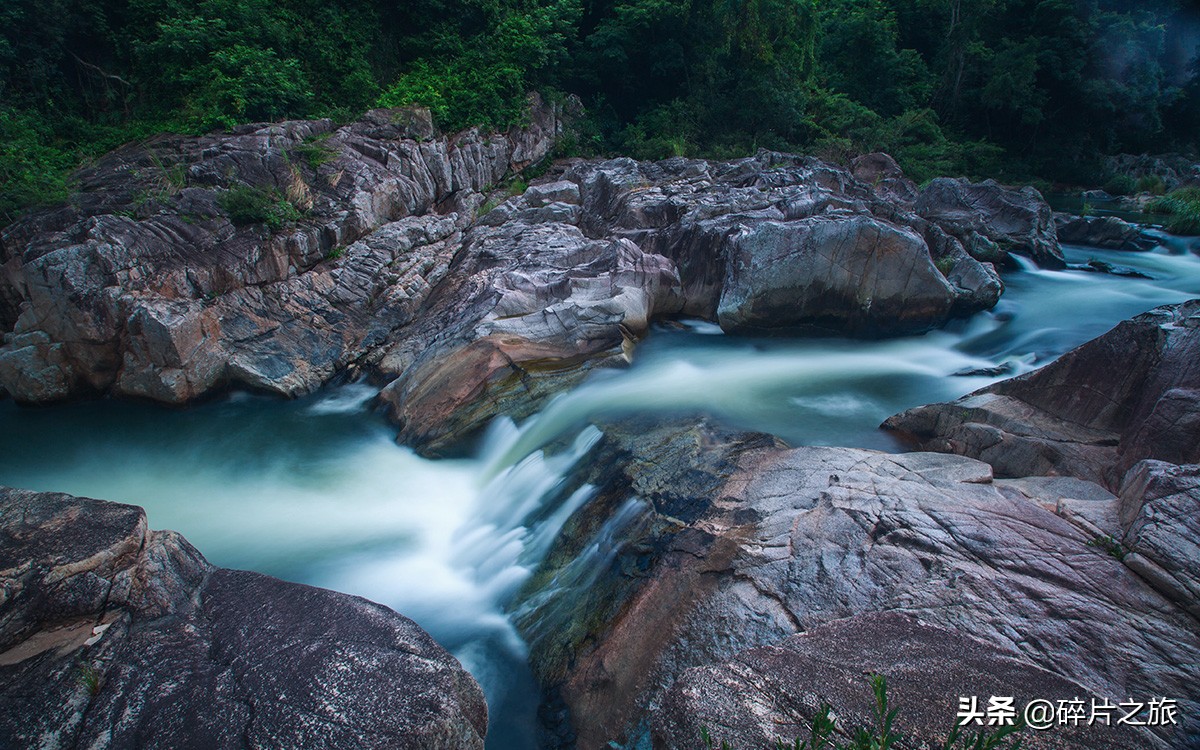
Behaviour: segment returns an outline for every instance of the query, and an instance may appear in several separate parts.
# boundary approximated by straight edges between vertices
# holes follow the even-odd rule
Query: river
[[[629,370],[600,372],[519,426],[503,418],[494,423],[475,458],[429,461],[394,443],[394,430],[372,409],[373,388],[356,383],[290,402],[239,393],[184,410],[108,400],[32,409],[0,401],[0,484],[136,503],[147,509],[151,527],[178,529],[216,565],[247,569],[371,598],[415,619],[462,661],[486,689],[490,710],[489,749],[533,747],[537,697],[522,642],[505,614],[505,606],[546,552],[566,517],[589,498],[585,488],[553,510],[541,506],[600,435],[588,420],[628,413],[710,413],[733,425],[774,433],[794,445],[840,445],[894,451],[902,449],[876,427],[884,418],[907,407],[954,398],[1003,377],[1030,371],[1139,312],[1200,295],[1200,257],[1186,251],[1187,241],[1163,237],[1164,245],[1148,254],[1065,247],[1072,264],[1095,259],[1138,270],[1150,279],[1037,269],[1029,264],[1005,275],[1006,293],[996,309],[921,336],[879,341],[727,338],[712,324],[688,321],[659,325],[641,345]],[[563,435],[575,441],[557,455],[544,456],[540,448]]]

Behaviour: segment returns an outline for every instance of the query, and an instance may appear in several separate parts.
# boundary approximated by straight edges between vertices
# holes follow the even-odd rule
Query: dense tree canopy
[[[835,158],[873,149],[888,149],[918,178],[954,172],[1101,181],[1100,155],[1125,151],[1194,151],[1200,127],[1200,14],[1188,0],[434,0],[420,3],[391,0],[5,0],[0,12],[0,222],[22,208],[61,197],[69,170],[90,155],[159,130],[198,132],[245,122],[316,116],[346,119],[371,106],[429,105],[442,127],[503,126],[519,119],[527,90],[577,93],[589,111],[577,148],[592,152],[624,152],[648,158],[679,154],[729,155],[766,147],[815,151]]]

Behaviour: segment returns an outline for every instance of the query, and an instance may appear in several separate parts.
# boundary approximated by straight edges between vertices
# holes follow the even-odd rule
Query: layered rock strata
[[[1010,698],[1014,716],[1022,715],[1024,707],[1035,701],[1050,701],[1056,711],[1060,704],[1077,705],[1090,718],[1093,704],[1104,702],[1073,681],[1024,661],[1001,649],[958,632],[923,624],[905,613],[871,613],[832,622],[772,645],[742,652],[728,662],[689,669],[674,684],[654,718],[652,732],[655,747],[689,747],[702,732],[731,747],[766,748],[812,737],[814,718],[824,705],[843,727],[878,728],[880,708],[872,688],[871,675],[885,675],[887,710],[896,712],[892,731],[911,747],[942,747],[960,719],[958,697],[984,716],[958,731],[966,739],[997,732],[1001,727],[987,724],[986,714],[993,697]],[[1024,748],[1114,750],[1157,747],[1159,743],[1129,727],[1112,725],[1122,716],[1112,710],[1107,725],[1085,720],[1049,730],[1016,733]],[[833,735],[839,741],[847,734],[844,730]]]
[[[490,135],[472,129],[449,137],[436,135],[425,109],[380,110],[339,129],[326,119],[241,127],[229,134],[192,138],[170,136],[113,152],[79,175],[79,187],[68,205],[35,214],[6,228],[0,238],[0,322],[7,333],[0,355],[0,386],[22,401],[43,402],[102,392],[179,404],[232,384],[289,395],[311,391],[357,361],[393,330],[405,324],[444,271],[484,192],[512,173],[546,157],[562,127],[559,110],[535,100],[527,127]]]

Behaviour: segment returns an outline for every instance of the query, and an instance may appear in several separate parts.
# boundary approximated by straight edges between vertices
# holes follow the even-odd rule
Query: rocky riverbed
[[[256,126],[202,138],[166,137],[113,152],[83,174],[70,204],[34,213],[0,232],[0,393],[35,406],[102,396],[188,406],[239,388],[295,398],[355,378],[371,382],[400,442],[427,456],[462,455],[499,414],[517,420],[571,408],[561,394],[629,366],[658,321],[700,320],[731,337],[863,341],[917,336],[1003,307],[1004,273],[1017,268],[1068,269],[1060,240],[1140,253],[1158,242],[1135,225],[1055,215],[1036,190],[942,178],[919,188],[883,153],[842,166],[773,151],[730,161],[550,160],[567,113],[535,99],[528,124],[505,133],[437,134],[423,110],[379,110],[348,126],[319,121]],[[1177,725],[1072,727],[1027,733],[1027,747],[1191,748],[1200,738],[1200,535],[1198,301],[1144,313],[1048,365],[945,404],[914,405],[884,426],[921,453],[793,444],[703,415],[604,416],[572,445],[562,429],[523,432],[486,460],[510,485],[485,489],[465,556],[513,577],[488,583],[523,645],[540,693],[539,728],[519,743],[578,748],[699,746],[702,732],[746,749],[806,736],[825,703],[845,728],[871,723],[870,672],[888,676],[901,727],[914,742],[944,739],[961,695],[1125,701],[1165,697],[1178,702]],[[0,673],[3,740],[18,746],[314,746],[481,747],[488,715],[479,685],[414,622],[365,600],[212,566],[178,534],[148,531],[144,512],[132,506],[12,489],[1,495]],[[968,368],[958,376],[995,379],[1045,362],[1034,361]]]

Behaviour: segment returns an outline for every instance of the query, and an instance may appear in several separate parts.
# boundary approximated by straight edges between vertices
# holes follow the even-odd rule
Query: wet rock
[[[386,608],[355,597],[289,583],[252,573],[214,568],[177,533],[148,531],[141,508],[56,494],[0,489],[0,734],[4,747],[131,747],[168,748],[317,747],[482,748],[488,717],[481,690],[459,664],[414,623]]]
[[[1139,226],[1111,216],[1091,216],[1085,217],[1056,213],[1054,219],[1058,240],[1063,243],[1084,245],[1106,249],[1133,251],[1147,251],[1152,249],[1159,243],[1154,238],[1144,234]]]
[[[1096,259],[1092,259],[1084,264],[1069,264],[1067,267],[1071,270],[1090,272],[1129,278],[1151,279],[1152,277],[1135,269],[1110,263]]]
[[[957,453],[989,462],[1000,475],[1017,477],[1058,473],[1094,481],[1118,492],[1124,473],[1139,460],[1154,459],[1182,465],[1200,461],[1200,299],[1160,308],[1119,324],[1110,332],[1074,350],[1040,370],[990,386],[953,402],[919,407],[889,418],[883,427],[901,433],[923,449]]]
[[[422,320],[402,331],[377,367],[394,380],[380,395],[400,429],[400,440],[420,446],[425,453],[440,453],[469,436],[500,412],[520,418],[533,412],[545,399],[582,377],[593,366],[627,363],[626,349],[645,333],[653,316],[677,313],[682,306],[677,271],[667,259],[646,253],[628,240],[591,240],[573,225],[513,222],[497,227],[478,226],[468,234],[460,261],[429,304]]]
[[[563,529],[568,546],[607,545],[609,563],[573,589],[570,559],[550,557],[525,594],[525,603],[552,589],[554,605],[544,610],[519,609],[522,628],[529,635],[534,669],[569,711],[579,747],[646,740],[655,725],[666,733],[684,710],[718,711],[716,704],[672,703],[667,693],[724,679],[723,665],[749,649],[779,645],[787,638],[842,618],[901,611],[945,632],[943,644],[979,639],[996,648],[982,660],[1002,659],[1033,679],[1042,669],[1057,676],[1059,687],[1117,701],[1131,695],[1179,697],[1181,726],[1163,730],[1168,746],[1185,748],[1200,736],[1195,695],[1200,638],[1193,617],[1094,541],[1095,533],[1054,509],[1081,493],[1078,487],[1040,486],[1029,496],[994,485],[989,465],[961,457],[922,453],[896,455],[837,448],[785,449],[767,440],[693,427],[671,432],[635,423],[625,428],[609,427],[599,453],[578,480],[598,487],[597,498]],[[842,644],[847,654],[828,667],[829,676],[796,674],[784,696],[813,695],[841,664],[888,667],[892,663],[870,638]],[[595,519],[612,517],[611,507],[640,497],[643,514],[614,533]],[[727,713],[723,727],[757,726],[777,715],[760,711],[744,719]],[[863,689],[844,682],[828,699],[854,705]],[[617,466],[652,466],[647,483]],[[958,696],[939,693],[918,704],[927,707],[938,697],[951,707]],[[1142,735],[1139,746],[1157,747],[1156,739]],[[698,678],[688,669],[716,664]],[[745,695],[737,705],[765,706]],[[899,674],[914,673],[897,662]]]
[[[947,320],[954,301],[954,289],[935,266],[924,240],[917,234],[869,217],[815,217],[794,222],[764,222],[732,234],[728,239],[730,268],[716,316],[724,330],[734,332],[791,329],[809,327],[854,335],[891,334],[926,330],[932,321]]]
[[[979,709],[985,711],[992,696],[1010,696],[1018,714],[1032,700],[1083,701],[1086,713],[1104,697],[1092,695],[1079,684],[1020,659],[1018,655],[962,633],[927,625],[904,613],[866,614],[830,623],[766,647],[740,652],[732,661],[689,669],[674,684],[651,721],[654,748],[694,747],[703,730],[715,741],[737,748],[770,748],[781,742],[784,747],[811,737],[814,717],[826,705],[837,722],[836,740],[849,741],[855,728],[878,729],[876,699],[871,688],[870,675],[886,676],[888,707],[897,711],[893,728],[911,746],[942,747],[958,719],[959,698],[976,699]],[[1090,725],[1085,722],[1048,731],[1018,732],[1025,748],[1087,748],[1115,750],[1165,747],[1161,742],[1129,727]],[[967,736],[998,731],[999,726],[971,726],[962,730]]]
[[[921,191],[915,206],[917,212],[959,239],[975,257],[993,261],[1008,252],[1029,256],[1044,267],[1061,268],[1065,265],[1059,246],[1051,209],[1035,188],[1027,187],[1017,190],[1006,189],[990,179],[980,183],[971,183],[964,179],[937,178]],[[978,248],[982,246],[989,250],[981,252]]]

